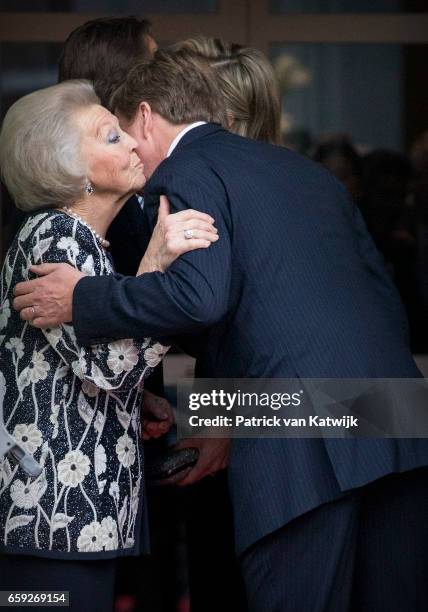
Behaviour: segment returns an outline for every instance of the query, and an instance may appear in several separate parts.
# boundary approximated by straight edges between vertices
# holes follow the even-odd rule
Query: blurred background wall
[[[284,144],[324,164],[342,180],[362,210],[370,230],[398,286],[409,315],[413,350],[422,366],[428,368],[428,153],[428,82],[426,70],[428,51],[428,0],[0,0],[0,121],[13,101],[29,92],[56,83],[57,63],[63,42],[71,31],[89,19],[105,15],[142,15],[153,22],[153,35],[161,46],[198,33],[215,36],[260,49],[273,61],[282,94],[282,127]],[[179,506],[171,493],[152,504],[165,519],[159,531],[175,552],[168,568],[155,560],[154,565],[142,560],[137,576],[147,576],[136,593],[135,566],[124,562],[119,584],[118,612],[138,610],[141,595],[146,612],[189,611],[188,584],[182,519],[171,520],[168,511]],[[0,264],[19,223],[20,218],[3,188],[0,193]],[[165,363],[165,384],[172,389],[178,376],[191,375],[192,363],[180,355],[171,355]],[[160,569],[172,582],[165,588],[150,587]],[[224,603],[223,610],[239,610]]]

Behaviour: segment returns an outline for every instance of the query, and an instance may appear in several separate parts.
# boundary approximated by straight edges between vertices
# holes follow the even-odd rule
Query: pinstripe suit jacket
[[[113,338],[193,334],[185,340],[197,355],[197,375],[203,377],[420,377],[408,347],[407,322],[401,302],[359,214],[336,179],[322,167],[286,149],[238,137],[211,123],[188,131],[170,157],[162,162],[144,189],[148,215],[155,223],[159,194],[166,194],[174,211],[191,207],[213,215],[221,239],[208,249],[191,252],[175,261],[166,274],[154,273],[135,278],[117,276],[87,278],[79,282],[73,296],[73,320],[79,341],[83,344]],[[352,489],[392,472],[428,465],[428,440],[259,440],[253,439],[233,441],[229,473],[230,489],[235,512],[236,542],[238,553],[293,518]]]

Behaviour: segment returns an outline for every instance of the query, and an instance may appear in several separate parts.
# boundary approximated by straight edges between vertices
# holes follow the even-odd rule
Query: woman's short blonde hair
[[[198,54],[208,60],[211,66],[216,72],[226,107],[227,123],[226,127],[239,135],[265,141],[274,144],[280,144],[281,140],[280,131],[280,118],[281,114],[279,88],[272,66],[265,55],[257,49],[246,47],[219,39],[202,36],[196,37],[181,41],[172,46],[174,50],[182,52],[186,50]]]
[[[18,208],[27,211],[58,206],[71,203],[82,195],[87,178],[85,161],[81,155],[81,134],[73,118],[77,110],[100,103],[91,84],[87,81],[71,80],[32,93],[21,98],[10,107],[4,119],[0,134],[0,169],[4,183]]]

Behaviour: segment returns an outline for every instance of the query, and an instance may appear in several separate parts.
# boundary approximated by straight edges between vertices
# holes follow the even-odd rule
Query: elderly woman
[[[41,466],[43,472],[34,480],[6,457],[0,459],[0,551],[8,555],[0,558],[0,589],[49,589],[70,590],[73,609],[85,610],[93,589],[101,582],[93,610],[111,609],[114,579],[114,557],[139,554],[146,547],[143,457],[139,415],[143,380],[162,358],[168,348],[151,338],[115,341],[84,349],[77,345],[72,322],[55,329],[40,330],[21,320],[11,308],[13,286],[30,275],[29,266],[44,262],[67,262],[91,276],[114,273],[105,236],[110,224],[130,195],[141,190],[145,182],[144,169],[135,151],[136,142],[119,128],[116,118],[101,105],[88,81],[70,81],[28,95],[14,104],[5,117],[0,137],[0,163],[4,182],[18,207],[30,213],[6,256],[0,280],[0,392],[6,429]],[[163,271],[178,256],[194,248],[206,248],[218,238],[211,217],[193,210],[169,215],[164,201],[147,255],[141,262],[139,274],[148,269]],[[194,240],[184,240],[183,228],[193,230]]]

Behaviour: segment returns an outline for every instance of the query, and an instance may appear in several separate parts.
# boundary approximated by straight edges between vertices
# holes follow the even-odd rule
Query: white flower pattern
[[[95,472],[97,476],[99,476],[104,473],[106,469],[107,459],[105,450],[103,445],[100,444],[96,447],[95,452]]]
[[[45,359],[44,355],[40,352],[34,351],[32,357],[31,361],[28,367],[28,376],[31,383],[36,383],[47,378],[48,373],[50,369],[50,365]]]
[[[58,463],[58,478],[60,482],[67,486],[76,487],[83,482],[84,478],[89,474],[90,468],[90,460],[86,455],[79,450],[67,452],[66,456]]]
[[[20,392],[21,394],[25,388],[31,384],[31,381],[29,373],[29,369],[30,368],[26,367],[19,373],[17,383],[17,385]]]
[[[101,521],[101,532],[102,543],[105,550],[113,550],[117,549],[118,545],[118,533],[116,521],[110,516],[108,516]]]
[[[79,246],[77,242],[74,238],[70,237],[62,237],[57,244],[57,248],[63,250],[68,251],[72,256],[76,257],[79,253]]]
[[[91,523],[83,527],[77,540],[77,547],[80,552],[97,552],[102,550],[103,546],[103,531],[99,522],[93,520]]]
[[[116,446],[116,450],[117,456],[119,460],[123,467],[127,468],[134,464],[135,459],[136,451],[135,445],[131,438],[125,432],[118,440]]]
[[[6,326],[8,322],[9,318],[11,314],[10,305],[9,299],[6,299],[0,307],[0,330],[4,329]]]
[[[34,481],[29,480],[19,467],[6,460],[0,461],[0,543],[5,551],[19,549],[30,555],[54,553],[56,558],[69,558],[70,553],[85,556],[88,552],[111,556],[117,550],[126,549],[126,554],[138,554],[141,528],[146,528],[141,512],[143,454],[142,441],[137,430],[144,378],[167,349],[149,338],[140,341],[122,340],[85,349],[78,346],[73,326],[69,324],[42,331],[34,328],[12,313],[13,286],[27,278],[27,271],[37,257],[43,263],[64,261],[97,275],[114,273],[108,254],[99,247],[90,230],[63,213],[53,210],[30,216],[6,257],[1,274],[0,294],[0,396],[8,429],[43,468],[42,476]]]
[[[119,490],[119,486],[117,482],[113,482],[110,484],[109,491],[109,495],[114,499],[116,503],[118,502],[119,498],[120,491]]]
[[[62,332],[60,328],[48,328],[44,330],[44,332],[50,344],[55,347],[61,338],[62,336]]]
[[[160,362],[164,356],[166,352],[170,347],[165,347],[159,343],[155,343],[154,345],[146,349],[144,354],[147,364],[151,367],[156,367]]]
[[[121,340],[108,344],[109,352],[107,363],[108,367],[116,374],[120,374],[124,371],[130,371],[138,363],[138,351],[132,340]]]
[[[28,219],[24,226],[22,228],[19,234],[18,239],[20,243],[24,243],[33,232],[38,223],[46,218],[47,214],[42,214]]]
[[[15,438],[24,448],[28,452],[32,454],[41,446],[43,442],[42,434],[34,422],[29,424],[17,424],[14,429],[13,434]]]
[[[28,509],[36,507],[40,500],[42,491],[44,491],[35,483],[24,483],[22,480],[18,479],[13,482],[10,488],[10,495],[14,504],[19,508],[28,510]]]
[[[46,220],[41,223],[38,227],[38,233],[43,234],[50,230],[51,230],[52,224],[50,219],[48,217]]]
[[[21,359],[24,355],[24,350],[25,346],[21,339],[16,337],[12,337],[5,345],[5,348],[9,349],[12,353],[17,359]]]
[[[103,429],[105,422],[105,418],[103,414],[99,411],[96,414],[94,422],[94,429],[100,433]]]

